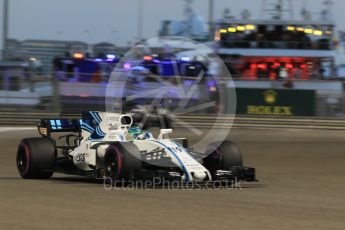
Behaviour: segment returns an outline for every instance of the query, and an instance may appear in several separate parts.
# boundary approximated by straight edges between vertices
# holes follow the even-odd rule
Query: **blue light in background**
[[[115,59],[116,57],[117,56],[112,54],[108,54],[106,55],[107,59]]]

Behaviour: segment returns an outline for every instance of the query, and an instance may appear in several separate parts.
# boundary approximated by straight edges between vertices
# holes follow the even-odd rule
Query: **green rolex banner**
[[[288,116],[314,116],[315,114],[316,95],[314,90],[307,90],[275,89],[255,89],[242,88],[236,89],[237,95],[237,114],[254,115]]]

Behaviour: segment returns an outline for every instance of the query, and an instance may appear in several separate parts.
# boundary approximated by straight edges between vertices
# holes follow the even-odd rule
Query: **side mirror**
[[[171,129],[161,129],[160,131],[160,135],[159,133],[158,139],[165,139],[163,138],[164,136],[164,135],[173,133],[173,130]]]

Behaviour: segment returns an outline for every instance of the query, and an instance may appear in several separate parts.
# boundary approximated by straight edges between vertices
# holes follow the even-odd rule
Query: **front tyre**
[[[211,144],[209,146],[207,151],[209,155],[203,159],[203,163],[206,168],[213,174],[218,170],[228,170],[232,168],[233,167],[241,167],[243,166],[243,162],[242,155],[239,149],[236,144],[230,141],[225,141],[223,142],[219,142]]]
[[[112,144],[107,148],[104,159],[104,174],[106,178],[111,180],[114,184],[117,182],[122,180],[127,181],[135,179],[135,173],[137,170],[142,168],[142,163],[140,159],[140,152],[138,148],[132,143],[128,142],[118,142],[113,144]]]
[[[24,179],[47,179],[51,178],[54,172],[56,157],[54,146],[50,140],[46,138],[28,138],[21,141],[18,147],[16,160],[17,166],[20,176]]]

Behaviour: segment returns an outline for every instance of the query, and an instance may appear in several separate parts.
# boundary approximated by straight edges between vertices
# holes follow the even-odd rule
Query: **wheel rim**
[[[109,177],[116,180],[120,178],[121,175],[122,165],[120,153],[115,147],[110,147],[106,158],[105,165],[106,177]]]
[[[110,154],[108,158],[106,167],[107,169],[108,175],[115,175],[116,173],[117,168],[117,164],[116,159],[114,154]]]

